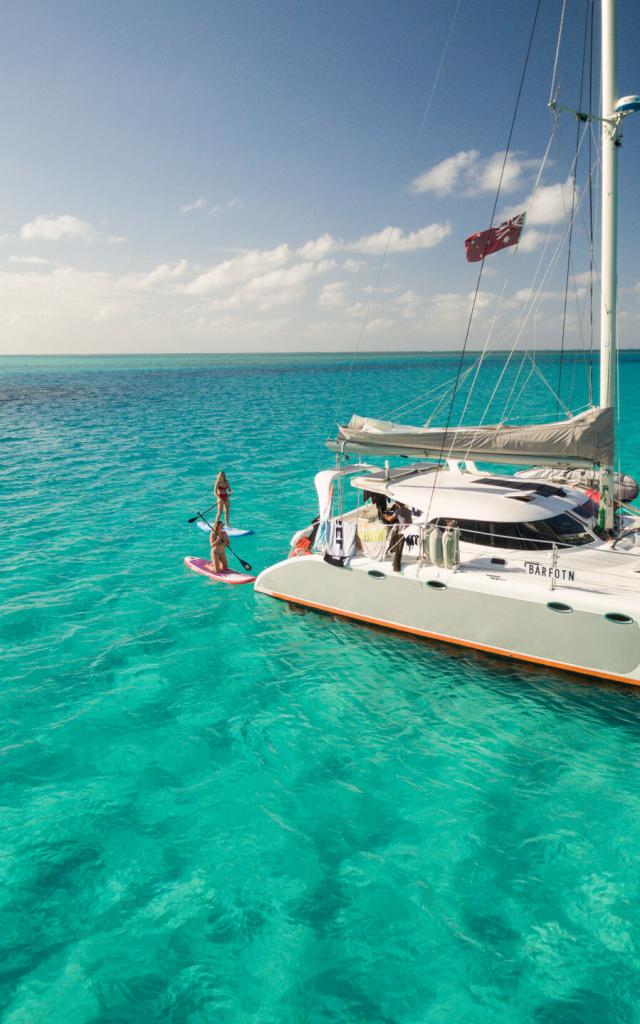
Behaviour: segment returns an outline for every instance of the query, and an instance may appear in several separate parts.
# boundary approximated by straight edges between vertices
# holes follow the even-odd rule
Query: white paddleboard
[[[224,530],[229,537],[239,537],[253,534],[253,530],[248,530],[236,528],[229,528],[225,527]],[[210,526],[201,519],[197,520],[197,526],[205,532],[210,533]]]
[[[226,583],[234,585],[245,584],[255,581],[256,577],[241,573],[231,569],[224,571],[216,572],[207,559],[189,556],[184,559],[185,564],[193,571],[203,575],[214,581]]]

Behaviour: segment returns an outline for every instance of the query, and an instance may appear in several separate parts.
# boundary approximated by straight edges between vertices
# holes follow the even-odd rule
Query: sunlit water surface
[[[256,532],[234,546],[257,569],[283,556],[291,533],[314,515],[313,473],[332,463],[323,445],[336,416],[356,411],[381,416],[456,372],[455,357],[362,357],[353,370],[339,358],[7,359],[0,361],[1,676],[0,991],[3,1024],[154,1021],[237,1024],[401,1024],[502,1023],[579,1024],[640,1021],[640,695],[631,688],[611,687],[405,638],[312,613],[302,615],[247,588],[213,585],[183,568],[185,554],[206,554],[207,538],[185,520],[210,502],[212,477],[221,465],[231,479],[235,522]],[[639,359],[623,359],[623,465],[640,476]],[[500,359],[488,363],[468,413],[478,416],[502,367]],[[563,375],[567,401],[585,401],[585,371],[569,360]],[[548,410],[549,394],[539,382],[520,403],[532,416]],[[557,360],[547,355],[541,365],[552,381],[558,376]]]

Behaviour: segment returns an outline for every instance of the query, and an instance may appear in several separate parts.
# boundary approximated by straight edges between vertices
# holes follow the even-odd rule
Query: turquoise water
[[[284,555],[290,534],[314,515],[313,472],[331,463],[323,447],[335,409],[381,415],[455,372],[456,357],[362,357],[349,374],[349,359],[310,357],[90,359],[5,359],[0,361],[1,638],[0,1004],[3,1024],[104,1022],[449,1024],[464,1021],[580,1024],[640,1021],[640,693],[420,642],[312,613],[299,614],[246,588],[215,586],[183,569],[185,554],[205,555],[208,539],[185,519],[210,503],[212,477],[222,465],[232,482],[234,522],[256,532],[233,545],[257,569]],[[640,476],[640,428],[633,412],[640,392],[640,358],[623,357],[623,465]],[[563,374],[566,398],[584,401],[585,371],[571,357]],[[488,362],[469,414],[483,409],[502,360]],[[525,405],[531,414],[548,411],[550,395],[533,380]],[[557,357],[543,356],[542,369],[557,380]]]

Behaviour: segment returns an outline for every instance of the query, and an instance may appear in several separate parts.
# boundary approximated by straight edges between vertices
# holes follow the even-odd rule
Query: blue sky
[[[460,348],[479,266],[464,262],[464,237],[488,226],[534,10],[534,3],[462,0],[438,88],[421,136],[419,129],[456,6],[451,2],[248,2],[28,2],[4,4],[2,77],[3,137],[0,243],[0,315],[4,353],[352,350],[359,339],[363,350]],[[480,348],[492,323],[496,346],[510,346],[518,331],[523,342],[553,347],[559,341],[565,256],[560,254],[576,130],[574,120],[564,118],[551,151],[519,250],[499,253],[487,262],[470,346]],[[524,208],[550,135],[550,117],[546,110],[561,3],[544,0],[498,216]],[[637,346],[639,275],[633,250],[639,218],[635,195],[640,163],[640,118],[627,121],[620,173],[624,219],[620,265],[622,343]],[[639,90],[637,9],[630,0],[620,3],[620,95]],[[584,3],[571,3],[562,55],[560,101],[577,104],[575,63],[582,46]],[[576,310],[585,306],[584,198],[578,216],[568,341],[581,344]],[[547,279],[538,268],[542,252],[555,258],[555,271]],[[532,304],[531,280],[540,293]]]

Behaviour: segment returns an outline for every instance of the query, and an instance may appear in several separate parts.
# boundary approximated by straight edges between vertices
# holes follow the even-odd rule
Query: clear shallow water
[[[257,532],[233,545],[258,568],[283,555],[291,532],[314,515],[313,472],[331,462],[322,447],[335,407],[380,415],[455,371],[455,357],[362,357],[349,377],[349,360],[333,358],[9,359],[0,360],[0,566],[4,609],[0,623],[0,1003],[3,1023],[112,1021],[417,1024],[424,1022],[628,1022],[640,1020],[640,700],[634,689],[607,687],[288,609],[245,588],[216,587],[183,569],[183,555],[206,553],[207,538],[185,520],[208,503],[214,472],[223,465],[232,481],[235,522]],[[624,357],[624,467],[640,475],[640,432],[633,410],[640,391],[640,359]],[[481,410],[502,363],[488,364],[471,413]],[[563,378],[577,405],[585,374],[571,362]],[[542,384],[526,398],[532,414],[549,408]],[[557,359],[545,355],[542,368],[555,380]]]

